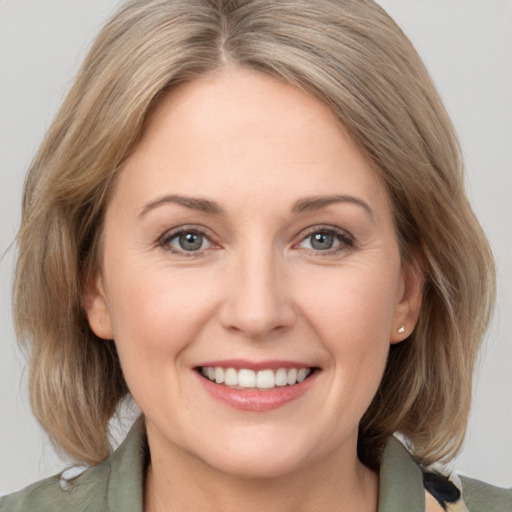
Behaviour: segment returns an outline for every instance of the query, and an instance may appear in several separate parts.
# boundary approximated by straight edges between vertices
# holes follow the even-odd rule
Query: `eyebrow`
[[[214,215],[224,215],[224,210],[218,202],[202,198],[198,198],[173,194],[167,195],[146,203],[142,210],[138,216],[140,218],[144,216],[150,211],[164,204],[177,204],[185,207],[191,209]],[[335,203],[347,203],[357,205],[361,207],[374,219],[374,212],[366,202],[353,196],[335,194],[337,195],[319,196],[311,196],[299,199],[294,204],[292,208],[292,213],[303,213],[318,210]]]
[[[292,213],[300,213],[314,211],[318,210],[335,203],[347,203],[356,205],[361,207],[374,219],[374,213],[370,206],[363,200],[353,196],[347,195],[342,195],[334,194],[336,195],[320,196],[310,196],[297,200],[292,208]]]
[[[165,195],[146,204],[138,216],[140,218],[146,215],[150,211],[164,204],[177,204],[187,208],[200,211],[209,214],[218,215],[222,215],[224,211],[220,204],[214,201],[201,198],[197,198],[180,195]]]

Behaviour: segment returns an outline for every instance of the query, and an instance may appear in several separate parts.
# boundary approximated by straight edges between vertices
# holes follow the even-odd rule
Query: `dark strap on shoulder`
[[[433,472],[423,470],[423,483],[425,488],[438,502],[444,510],[447,510],[447,506],[452,503],[456,503],[461,497],[461,492],[448,478],[440,474]]]

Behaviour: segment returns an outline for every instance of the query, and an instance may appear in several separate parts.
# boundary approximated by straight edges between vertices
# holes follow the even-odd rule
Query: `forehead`
[[[348,134],[343,126],[326,105],[291,85],[255,72],[237,69],[215,73],[176,88],[160,101],[147,120],[145,131],[137,148],[127,160],[120,176],[121,186],[135,186],[137,195],[151,195],[165,187],[168,192],[190,195],[211,195],[221,199],[246,198],[248,191],[253,199],[257,196],[266,196],[280,189],[282,202],[294,202],[298,196],[340,193],[365,195],[368,201],[387,202],[387,196],[377,179],[375,169]]]

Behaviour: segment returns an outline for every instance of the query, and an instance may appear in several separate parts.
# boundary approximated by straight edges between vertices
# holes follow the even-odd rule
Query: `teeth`
[[[264,370],[257,373],[256,384],[258,388],[268,389],[275,387],[275,376],[273,370]]]
[[[254,371],[249,369],[243,369],[237,370],[233,368],[211,367],[201,367],[201,374],[213,382],[231,387],[261,389],[271,389],[288,385],[294,385],[305,380],[311,372],[311,368],[280,368],[276,370],[267,369],[258,371]]]
[[[297,380],[299,382],[300,382],[304,381],[307,375],[306,370],[307,369],[300,369],[299,371],[298,369]]]
[[[223,369],[219,367],[216,367],[215,370],[214,375],[215,373],[215,379],[216,383],[223,383],[225,379],[225,374]]]
[[[238,372],[233,368],[227,368],[225,372],[225,384],[228,386],[238,386]]]
[[[297,382],[297,378],[298,370],[294,368],[293,368],[289,370],[288,369],[287,377],[287,381],[288,385],[292,385],[296,383]]]
[[[256,384],[256,375],[254,371],[247,369],[241,369],[238,373],[238,386],[245,388],[254,388]]]
[[[282,368],[278,369],[275,375],[275,385],[278,386],[284,386],[288,384],[287,377],[287,371],[285,368]]]

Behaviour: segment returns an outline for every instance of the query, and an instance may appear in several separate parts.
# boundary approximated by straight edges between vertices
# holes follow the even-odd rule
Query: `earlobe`
[[[84,308],[86,312],[90,328],[99,337],[105,339],[113,339],[113,332],[109,309],[106,297],[104,284],[102,277],[98,274],[87,281],[85,288],[84,301]]]
[[[413,260],[409,266],[402,268],[402,275],[401,292],[396,306],[390,335],[390,339],[392,344],[398,343],[410,336],[418,320],[421,308],[425,279],[422,267],[417,260]]]

